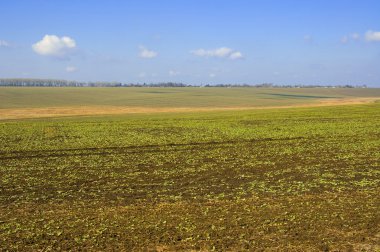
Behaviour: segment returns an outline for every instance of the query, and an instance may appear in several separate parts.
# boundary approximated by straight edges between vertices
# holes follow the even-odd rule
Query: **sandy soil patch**
[[[18,108],[0,109],[0,120],[31,118],[57,117],[68,116],[106,115],[126,114],[145,113],[158,113],[181,112],[193,112],[212,111],[235,110],[267,109],[282,108],[313,107],[362,104],[370,103],[380,99],[380,97],[367,97],[363,98],[357,98],[325,99],[318,100],[314,103],[310,103],[281,106],[269,106],[235,107],[179,107],[175,108],[167,107],[132,107],[110,106],[101,106],[57,107],[35,108]]]

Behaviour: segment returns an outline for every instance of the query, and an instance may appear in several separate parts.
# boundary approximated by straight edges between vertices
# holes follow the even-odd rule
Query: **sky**
[[[345,84],[380,87],[380,0],[320,0],[316,1],[294,0],[112,0],[23,0],[1,0],[0,5],[1,14],[0,37],[0,78],[43,78],[85,81],[111,81],[134,83],[180,82],[190,84],[245,83],[251,84],[268,83],[278,84],[331,85]]]

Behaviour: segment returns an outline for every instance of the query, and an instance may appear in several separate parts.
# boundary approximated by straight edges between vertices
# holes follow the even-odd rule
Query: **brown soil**
[[[322,100],[318,100],[314,103],[297,104],[293,105],[277,106],[266,106],[258,107],[260,106],[244,107],[179,107],[175,108],[165,107],[159,107],[155,108],[149,107],[132,107],[110,106],[78,106],[56,107],[34,108],[16,108],[0,109],[0,120],[14,119],[33,118],[55,117],[68,116],[104,115],[128,114],[141,113],[157,113],[180,112],[191,112],[214,111],[237,110],[264,109],[287,108],[310,107],[332,106],[341,105],[349,105],[371,103],[380,100],[380,97],[366,97],[364,98],[346,98]]]

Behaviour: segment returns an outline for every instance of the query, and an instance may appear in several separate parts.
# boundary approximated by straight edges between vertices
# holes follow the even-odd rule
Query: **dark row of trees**
[[[333,85],[335,86],[327,85],[275,85],[271,83],[255,84],[216,84],[212,85],[208,84],[203,85],[192,85],[180,83],[172,82],[150,83],[132,83],[110,82],[85,82],[64,80],[46,79],[28,79],[16,78],[12,79],[0,79],[0,86],[13,86],[36,87],[228,87],[245,87],[268,88],[315,88],[319,87],[330,88],[366,88],[366,85]]]

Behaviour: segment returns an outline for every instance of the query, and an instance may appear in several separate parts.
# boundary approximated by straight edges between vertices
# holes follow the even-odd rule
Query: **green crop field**
[[[276,108],[257,110],[186,112],[42,118],[36,119],[0,120],[0,251],[7,251],[202,251],[380,251],[380,101],[366,104],[318,107]],[[236,106],[272,106],[314,102],[319,99],[330,99],[353,97],[380,97],[380,89],[308,89],[128,88],[0,88],[0,109],[57,106],[175,106],[179,107]]]

